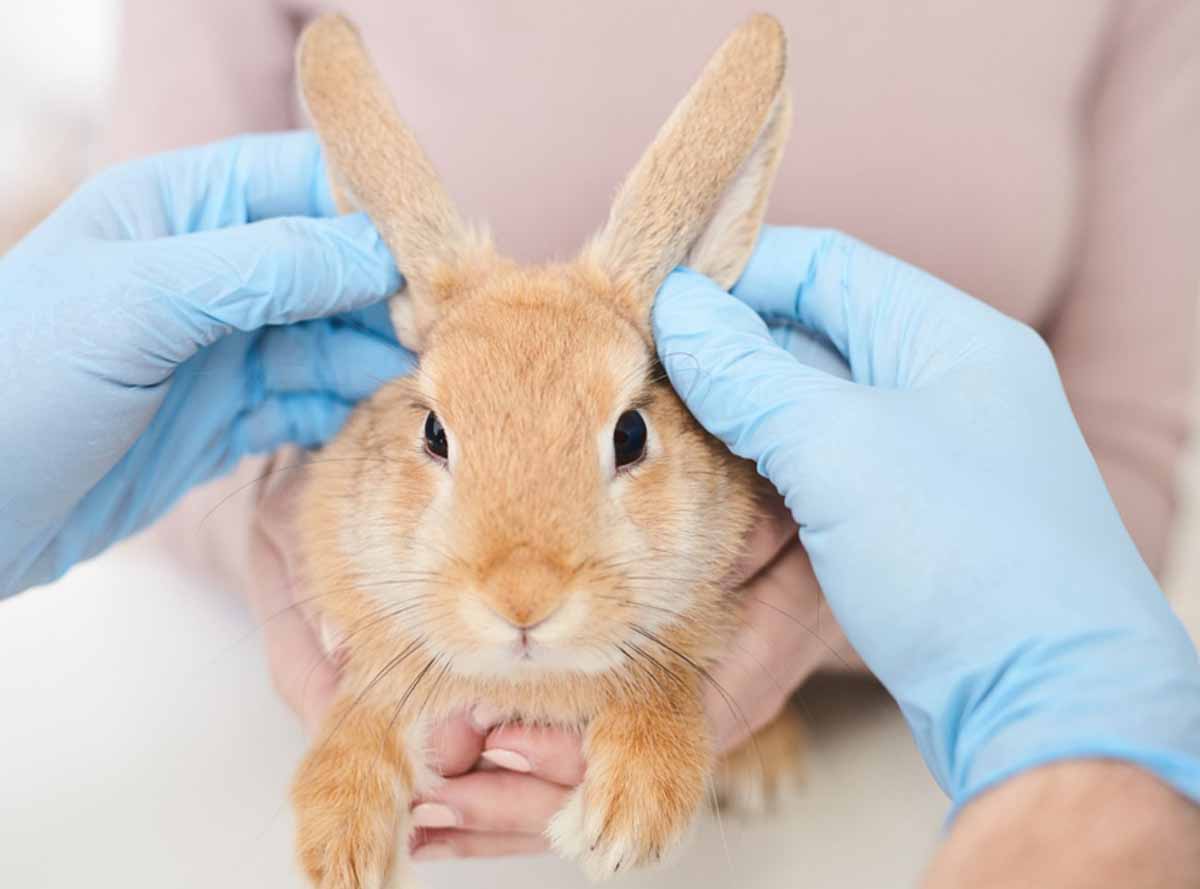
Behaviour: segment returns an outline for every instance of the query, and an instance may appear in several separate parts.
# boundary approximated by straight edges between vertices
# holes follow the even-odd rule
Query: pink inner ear
[[[712,278],[725,289],[731,288],[741,275],[752,254],[764,221],[768,199],[791,127],[791,104],[789,92],[785,87],[776,100],[769,119],[737,176],[726,190],[710,222],[689,251],[685,265]]]
[[[389,299],[389,313],[397,338],[402,346],[414,352],[421,352],[423,345],[423,340],[418,331],[415,316],[415,310],[410,296],[403,291]]]

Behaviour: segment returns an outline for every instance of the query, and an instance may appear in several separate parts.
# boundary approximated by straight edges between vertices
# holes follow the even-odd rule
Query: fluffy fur
[[[399,119],[351,25],[332,15],[310,24],[298,50],[301,85],[343,201],[370,213],[406,275],[406,290],[394,299],[394,318],[403,341],[422,351],[419,372],[388,384],[357,410],[341,435],[312,463],[300,516],[309,583],[320,618],[334,627],[345,665],[339,701],[299,772],[294,789],[302,864],[321,889],[379,888],[392,872],[404,886],[410,801],[436,780],[422,743],[429,720],[484,700],[509,718],[572,727],[584,732],[587,778],[549,829],[555,847],[597,877],[659,860],[684,835],[718,776],[725,796],[757,802],[794,763],[800,740],[790,714],[762,733],[761,756],[735,751],[718,772],[701,704],[706,674],[735,629],[738,607],[726,581],[757,511],[758,476],[697,426],[664,379],[650,339],[649,312],[654,292],[670,269],[683,261],[729,285],[737,278],[753,246],[788,128],[784,36],[773,18],[754,16],[723,45],[619,192],[608,223],[574,263],[523,268],[506,260],[458,216],[419,145]],[[616,471],[611,432],[620,414],[640,409],[650,432],[644,459]],[[446,464],[426,453],[422,433],[428,412],[435,411],[450,437]]]

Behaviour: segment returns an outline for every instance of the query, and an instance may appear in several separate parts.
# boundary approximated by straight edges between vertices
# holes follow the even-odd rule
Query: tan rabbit
[[[578,728],[584,735],[587,777],[549,828],[554,848],[598,877],[656,861],[676,845],[705,803],[718,768],[701,703],[708,670],[727,645],[740,608],[725,583],[758,509],[759,478],[695,423],[665,380],[651,340],[650,309],[655,290],[672,268],[683,263],[731,286],[752,252],[789,125],[784,36],[774,18],[753,16],[726,41],[618,192],[607,224],[573,263],[523,268],[495,253],[487,238],[461,221],[420,147],[399,119],[352,26],[334,15],[309,25],[298,48],[302,92],[325,148],[340,201],[370,214],[406,276],[406,288],[392,303],[399,339],[421,354],[419,372],[383,386],[311,467],[300,516],[310,585],[321,617],[338,629],[345,664],[340,696],[295,782],[301,864],[322,889],[407,885],[411,801],[438,780],[425,755],[424,736],[428,721],[484,700],[511,719]],[[790,713],[761,733],[757,752],[736,751],[721,770],[723,795],[753,798],[794,767],[801,736]]]

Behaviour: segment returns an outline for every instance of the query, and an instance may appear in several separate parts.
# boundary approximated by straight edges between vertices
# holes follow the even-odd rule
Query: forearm
[[[1145,771],[1124,763],[1097,760],[1064,762],[1036,769],[1011,779],[980,796],[962,810],[928,872],[922,889],[1005,889],[1054,886],[1058,889],[1183,889],[1200,885],[1200,808]]]

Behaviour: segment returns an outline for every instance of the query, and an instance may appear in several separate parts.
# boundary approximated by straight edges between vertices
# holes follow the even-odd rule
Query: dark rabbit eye
[[[424,441],[427,451],[432,455],[443,460],[448,459],[448,443],[446,431],[434,412],[430,411],[427,416],[424,429]]]
[[[620,468],[638,461],[644,453],[647,439],[647,427],[639,411],[631,410],[620,415],[614,430],[613,437],[616,467]]]

